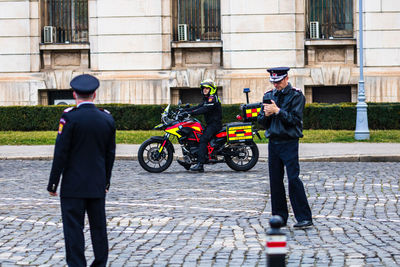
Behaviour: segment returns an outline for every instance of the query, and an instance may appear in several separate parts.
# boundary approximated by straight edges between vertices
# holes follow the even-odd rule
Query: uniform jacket
[[[204,114],[207,126],[211,125],[215,125],[220,127],[221,129],[222,125],[222,110],[221,103],[217,95],[212,95],[207,97],[203,97],[203,102],[201,103],[197,106],[187,109],[186,111],[193,115],[197,115]]]
[[[113,119],[109,112],[98,109],[94,104],[87,103],[75,108],[69,108],[65,110],[60,120],[59,129],[54,152],[54,157],[47,190],[51,192],[55,192],[59,183],[61,174],[62,174],[60,197],[92,198],[98,198],[105,197],[105,190],[109,187],[112,169],[115,157],[115,124]]]
[[[279,113],[268,116],[264,116],[264,112],[262,108],[257,121],[266,128],[265,137],[273,141],[288,141],[297,139],[303,137],[302,128],[303,111],[305,103],[305,98],[303,94],[299,89],[292,87],[290,82],[287,87],[281,90],[281,93],[276,89],[268,91],[264,94],[263,99],[272,99],[280,109]]]

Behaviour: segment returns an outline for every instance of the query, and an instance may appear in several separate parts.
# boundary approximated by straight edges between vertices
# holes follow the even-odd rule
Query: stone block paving
[[[266,266],[265,244],[269,218],[271,217],[267,163],[261,162],[250,172],[235,172],[222,164],[207,166],[204,174],[189,173],[175,163],[165,172],[160,174],[151,174],[141,169],[137,161],[122,160],[115,162],[111,190],[107,197],[107,208],[109,243],[110,247],[109,266]],[[301,173],[312,209],[315,227],[307,230],[294,230],[292,226],[295,222],[292,213],[287,228],[282,228],[288,237],[287,266],[400,266],[400,236],[399,199],[400,163],[334,163],[302,162]],[[6,160],[0,162],[0,266],[65,266],[64,245],[59,204],[59,199],[48,196],[46,190],[51,161],[28,161]],[[89,231],[87,226],[85,232],[88,263],[93,259]]]

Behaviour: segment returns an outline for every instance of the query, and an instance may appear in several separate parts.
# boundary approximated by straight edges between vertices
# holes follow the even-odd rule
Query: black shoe
[[[301,221],[295,224],[294,227],[295,228],[299,229],[303,229],[309,227],[313,225],[313,222],[312,221],[304,220],[302,221]]]
[[[191,171],[204,172],[203,163],[197,163],[194,167],[190,168]]]
[[[192,165],[184,161],[178,159],[177,162],[187,170],[189,170],[191,166]]]

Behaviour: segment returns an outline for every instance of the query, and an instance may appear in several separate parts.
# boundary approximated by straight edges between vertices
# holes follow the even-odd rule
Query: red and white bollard
[[[267,267],[282,267],[286,266],[287,240],[286,236],[280,229],[283,224],[283,220],[281,216],[275,215],[269,221],[271,228],[267,233],[266,251],[267,257]]]

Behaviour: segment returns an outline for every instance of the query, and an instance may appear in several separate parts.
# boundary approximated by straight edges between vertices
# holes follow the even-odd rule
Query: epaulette
[[[102,108],[99,108],[99,110],[104,112],[108,114],[112,114],[107,110]]]
[[[70,112],[71,111],[77,108],[75,107],[70,107],[66,108],[63,112],[64,113]]]
[[[294,87],[291,88],[294,90],[300,92],[302,92],[302,90],[298,88]]]
[[[264,93],[264,94],[268,93],[274,90],[272,89],[268,90]]]

